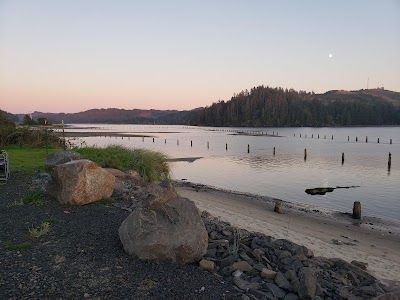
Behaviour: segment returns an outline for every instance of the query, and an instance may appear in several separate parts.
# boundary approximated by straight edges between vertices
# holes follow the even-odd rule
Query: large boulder
[[[197,208],[193,202],[186,198],[178,197],[171,186],[164,184],[157,188],[153,185],[152,189],[154,193],[150,195],[143,205],[137,208],[124,220],[119,229],[119,236],[125,250],[129,254],[134,255],[142,259],[166,260],[183,264],[189,263],[200,260],[207,251],[208,241],[208,234]],[[162,193],[167,200],[163,200]]]
[[[63,164],[67,162],[81,159],[81,155],[79,153],[72,151],[60,151],[62,152],[57,152],[51,153],[46,156],[46,162],[45,166],[47,169],[51,169],[57,165]]]
[[[144,186],[144,181],[142,177],[136,172],[131,170],[124,172],[120,170],[112,168],[104,168],[104,170],[105,170],[114,176],[115,176],[115,184],[114,191],[117,195],[121,194],[125,191],[130,189],[133,187]]]
[[[52,171],[52,179],[49,184],[47,189],[48,193],[56,197],[60,203],[69,203],[73,205],[81,205],[94,202],[104,198],[110,197],[114,189],[115,181],[115,177],[111,174],[100,167],[95,163],[89,160],[74,160],[54,167]]]

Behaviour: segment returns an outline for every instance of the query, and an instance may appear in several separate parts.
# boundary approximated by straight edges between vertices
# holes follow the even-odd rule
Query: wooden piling
[[[342,164],[344,164],[344,153],[342,151]]]
[[[301,138],[301,133],[300,136]]]
[[[191,139],[191,141],[191,148],[193,144],[192,141]]]
[[[391,154],[389,151],[388,162],[388,167],[390,171],[391,165]]]
[[[247,152],[250,153],[250,147],[248,143]]]
[[[226,142],[226,152],[228,150],[228,146]]]
[[[313,139],[313,135],[312,133],[312,137]]]
[[[377,143],[379,144],[380,143],[380,139],[378,137]]]
[[[154,137],[152,140],[154,144]]]
[[[273,151],[273,156],[275,156],[276,151],[274,146]]]
[[[334,139],[332,134],[332,141]]]
[[[349,135],[348,137],[348,142],[349,140]]]
[[[307,149],[304,149],[304,160],[308,159],[307,158]]]
[[[356,137],[356,142],[358,142],[358,137]]]
[[[320,136],[318,133],[318,138],[319,140]]]
[[[390,144],[392,144],[392,139],[390,139]]]
[[[276,199],[274,210],[274,212],[282,214],[283,213],[283,209],[282,200],[280,200]]]
[[[209,141],[207,141],[207,149],[209,149]]]
[[[142,137],[142,142],[144,142],[144,137]]]
[[[366,143],[368,143],[368,136],[366,136]]]
[[[166,143],[166,138],[165,140],[165,145]]]
[[[360,201],[355,201],[353,207],[353,216],[352,214],[353,219],[361,219],[361,205]]]

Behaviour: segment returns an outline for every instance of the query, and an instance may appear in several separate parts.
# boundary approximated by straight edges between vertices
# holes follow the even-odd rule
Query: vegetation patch
[[[50,223],[48,222],[42,222],[41,224],[35,227],[30,228],[28,231],[28,237],[33,238],[39,238],[48,234],[50,230]]]
[[[33,169],[42,168],[45,164],[46,154],[46,149],[42,147],[24,146],[13,145],[2,147],[2,149],[7,151],[9,157],[9,161],[10,167],[11,172],[16,171],[32,171]],[[60,150],[57,148],[49,148],[47,152],[50,153]]]
[[[159,152],[145,149],[130,149],[117,145],[112,145],[105,148],[93,147],[78,148],[74,150],[82,155],[82,157],[94,161],[102,167],[119,169],[123,171],[130,170],[136,170],[144,180],[148,182],[160,180],[169,176],[169,166],[167,161],[168,157],[164,154]]]
[[[3,247],[7,250],[21,250],[30,249],[32,246],[33,245],[29,242],[15,243],[8,241],[9,242],[5,242]]]
[[[22,203],[36,206],[40,206],[46,204],[45,196],[45,192],[41,191],[31,191],[30,193],[25,196],[22,200]]]

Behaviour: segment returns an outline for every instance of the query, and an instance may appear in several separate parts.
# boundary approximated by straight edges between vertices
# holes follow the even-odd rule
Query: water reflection
[[[255,129],[264,132],[280,132],[281,138],[262,136],[232,135],[232,130],[253,130],[250,128],[230,129],[212,128],[198,128],[179,126],[138,126],[100,125],[95,129],[86,129],[92,130],[153,135],[149,138],[133,137],[128,139],[93,136],[83,138],[88,145],[98,145],[119,144],[134,148],[138,147],[161,151],[173,158],[204,157],[191,163],[184,161],[171,163],[173,175],[176,179],[186,178],[190,181],[206,184],[228,189],[270,196],[290,201],[305,203],[345,211],[351,211],[354,200],[362,201],[364,213],[372,215],[396,219],[400,219],[400,204],[398,200],[400,176],[400,169],[393,167],[400,165],[400,127],[374,128],[275,128]],[[340,189],[328,194],[311,196],[304,193],[305,189],[310,187],[351,186],[362,186],[356,189]],[[368,136],[369,142],[361,141],[355,142],[355,137]],[[388,152],[391,153],[392,164],[388,165]],[[376,139],[380,137],[380,143],[372,143]],[[79,131],[85,131],[85,126],[80,126]],[[304,149],[308,150],[304,161]],[[251,153],[246,152],[249,144]],[[394,144],[388,143],[391,138]]]

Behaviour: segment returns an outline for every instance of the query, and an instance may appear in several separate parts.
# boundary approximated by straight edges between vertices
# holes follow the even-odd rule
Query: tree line
[[[361,93],[346,93],[342,94],[332,91],[321,95],[303,91],[296,91],[292,89],[274,88],[262,86],[251,88],[250,92],[246,90],[234,95],[228,102],[220,101],[202,109],[166,116],[161,121],[169,123],[205,126],[269,127],[300,126],[351,126],[374,125],[400,125],[400,106],[396,106],[380,97]]]

